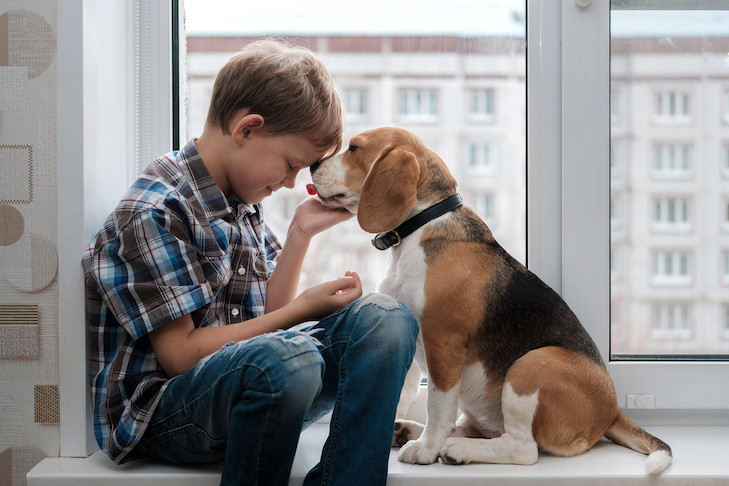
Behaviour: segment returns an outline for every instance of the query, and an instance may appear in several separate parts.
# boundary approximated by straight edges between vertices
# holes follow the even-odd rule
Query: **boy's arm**
[[[265,312],[267,313],[280,308],[293,300],[296,294],[305,256],[313,236],[339,223],[351,218],[353,214],[345,210],[325,208],[318,197],[309,197],[298,206],[288,230],[286,239],[274,271],[267,281]]]
[[[171,377],[182,374],[194,366],[200,359],[215,352],[228,343],[245,340],[265,333],[287,328],[297,323],[323,318],[360,297],[362,293],[361,283],[357,274],[348,272],[345,277],[318,285],[307,290],[289,304],[261,316],[243,322],[221,326],[195,328],[191,315],[187,314],[164,325],[148,334],[150,341],[158,361],[167,375]]]

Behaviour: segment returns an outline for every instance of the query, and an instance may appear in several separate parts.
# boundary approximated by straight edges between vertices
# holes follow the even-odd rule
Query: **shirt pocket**
[[[204,274],[205,278],[212,288],[215,293],[227,285],[232,277],[232,269],[230,257],[226,252],[221,255],[207,255],[198,253],[198,257],[200,265]]]
[[[270,274],[269,271],[269,267],[267,259],[265,252],[259,251],[251,254],[252,262],[252,268],[258,280],[267,280]]]

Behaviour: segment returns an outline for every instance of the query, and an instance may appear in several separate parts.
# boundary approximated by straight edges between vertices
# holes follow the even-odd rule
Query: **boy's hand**
[[[354,215],[345,209],[334,209],[325,207],[321,201],[317,196],[312,196],[302,201],[297,207],[291,225],[290,229],[296,231],[303,236],[309,238],[337,224],[352,218]]]
[[[357,272],[345,272],[345,277],[341,277],[336,280],[317,285],[306,290],[291,302],[290,306],[294,306],[297,312],[301,317],[300,321],[320,320],[352,302],[362,295],[362,285]]]

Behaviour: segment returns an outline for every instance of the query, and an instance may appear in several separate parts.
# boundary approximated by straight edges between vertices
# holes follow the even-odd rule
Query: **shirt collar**
[[[231,214],[239,217],[257,212],[260,205],[247,204],[241,200],[232,192],[226,197],[221,190],[205,165],[194,143],[196,139],[192,139],[182,148],[178,156],[181,163],[179,168],[183,171],[204,210],[210,219],[218,219]]]

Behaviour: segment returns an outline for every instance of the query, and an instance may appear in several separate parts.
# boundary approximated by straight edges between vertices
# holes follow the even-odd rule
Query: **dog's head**
[[[353,137],[344,152],[311,166],[312,179],[325,206],[336,208],[344,208],[357,215],[360,226],[367,232],[380,233],[391,230],[403,222],[414,212],[425,208],[455,193],[456,182],[441,159],[423,143],[421,139],[407,130],[387,127],[366,131]]]

